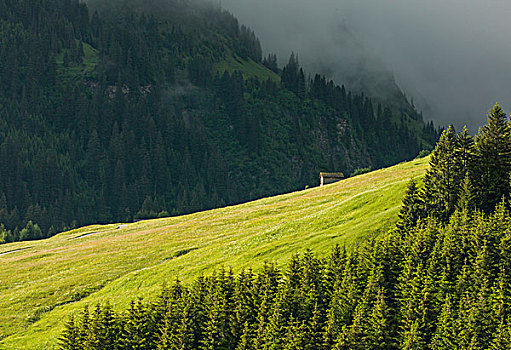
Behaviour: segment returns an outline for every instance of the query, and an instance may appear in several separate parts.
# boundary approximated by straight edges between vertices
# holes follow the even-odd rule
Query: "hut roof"
[[[338,178],[342,179],[344,178],[344,174],[340,172],[335,173],[325,172],[320,172],[320,177],[329,178]]]

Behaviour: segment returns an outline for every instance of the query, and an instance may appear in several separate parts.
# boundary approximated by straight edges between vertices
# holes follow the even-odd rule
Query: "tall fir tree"
[[[424,213],[441,221],[446,222],[455,209],[458,197],[459,173],[459,167],[456,161],[455,155],[456,145],[456,136],[453,128],[451,126],[443,132],[435,149],[431,156],[430,166],[424,178],[424,188],[422,197],[424,204]]]
[[[464,178],[468,176],[469,178],[472,173],[472,169],[474,165],[475,151],[475,145],[474,138],[470,135],[466,126],[465,126],[461,132],[457,136],[455,150],[455,158],[460,167],[458,168],[459,174],[459,178]]]
[[[402,231],[406,231],[410,229],[415,226],[420,217],[425,216],[422,212],[423,204],[417,184],[416,180],[412,179],[408,184],[405,193],[400,211],[399,215],[398,213],[399,220],[397,224],[397,228]]]
[[[478,180],[475,189],[476,193],[477,207],[488,213],[500,202],[503,196],[508,196],[510,191],[511,151],[511,132],[507,117],[500,106],[497,104],[489,111],[487,124],[480,129],[475,139],[476,160],[474,169],[475,175]]]

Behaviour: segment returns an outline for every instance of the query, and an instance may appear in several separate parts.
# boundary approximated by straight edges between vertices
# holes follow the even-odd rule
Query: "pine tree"
[[[306,328],[304,324],[299,322],[292,317],[289,321],[289,325],[287,327],[286,335],[281,348],[283,350],[303,350],[305,347],[305,342],[306,334],[305,330]]]
[[[339,341],[337,346],[343,345],[341,348],[347,348],[355,350],[362,350],[367,348],[367,332],[366,325],[369,308],[367,297],[368,296],[364,296],[357,306],[354,312],[353,317],[353,321],[348,327],[344,329],[342,339],[345,340],[341,343]]]
[[[419,321],[415,320],[410,326],[410,328],[406,329],[403,335],[402,342],[399,349],[406,350],[414,350],[427,349],[426,344],[423,338],[420,330]]]
[[[482,285],[478,286],[477,294],[474,297],[475,299],[469,315],[468,327],[470,327],[474,335],[472,339],[472,344],[479,346],[481,349],[487,346],[491,341],[492,336],[497,326],[495,316],[492,311],[491,298],[490,291],[488,287],[488,282],[485,280]],[[475,281],[477,285],[479,283]]]
[[[154,344],[152,344],[152,338],[157,335],[151,332],[151,327],[147,308],[141,300],[136,301],[138,302],[132,302],[128,311],[124,317],[123,323],[124,325],[121,336],[120,342],[123,347],[142,350],[155,348]]]
[[[90,345],[91,341],[91,322],[89,310],[87,304],[84,309],[80,315],[80,321],[78,322],[78,326],[77,343],[85,347]]]
[[[475,205],[475,198],[474,189],[471,181],[469,176],[467,175],[464,179],[461,185],[459,196],[457,204],[457,209],[463,212],[469,213],[474,209]]]
[[[334,285],[333,290],[330,295],[330,301],[328,308],[326,324],[323,339],[323,344],[326,349],[330,348],[334,345],[338,347],[344,344],[348,341],[347,337],[349,330],[348,325],[352,322],[354,310],[357,306],[357,302],[360,297],[359,290],[357,283],[357,269],[354,255],[357,253],[352,253],[346,260],[342,274]]]
[[[59,345],[62,350],[77,350],[81,349],[79,338],[79,333],[78,326],[75,322],[74,318],[72,317],[66,322],[64,330],[59,338]]]
[[[511,348],[511,323],[508,318],[507,322],[502,321],[498,326],[496,331],[493,337],[493,339],[489,347],[490,350],[505,350]]]
[[[332,349],[336,343],[338,339],[339,326],[336,321],[336,317],[334,308],[330,307],[328,308],[327,318],[324,331],[323,333],[322,346],[325,349]]]
[[[187,302],[186,305],[182,306],[182,311],[181,320],[176,332],[176,346],[177,350],[189,350],[193,349],[193,345],[195,341],[195,332],[192,311],[190,306]]]
[[[0,244],[7,243],[11,242],[10,241],[10,232],[7,230],[5,228],[3,224],[0,224]]]
[[[387,304],[385,301],[385,294],[383,289],[379,289],[376,299],[369,317],[367,329],[367,344],[368,348],[385,350],[386,349],[392,349],[394,345],[393,344],[390,332],[389,317],[389,312]]]
[[[165,308],[166,308],[166,312],[164,317],[160,321],[159,329],[158,334],[158,339],[157,348],[160,350],[164,350],[177,349],[177,325],[176,325],[178,321],[175,316],[177,310],[173,307],[174,305],[167,304]]]
[[[255,350],[255,348],[251,345],[253,344],[251,328],[248,322],[245,322],[243,329],[243,332],[239,341],[237,345],[236,350]]]
[[[279,349],[283,346],[286,333],[286,324],[287,324],[282,307],[282,300],[283,295],[281,294],[278,298],[282,299],[281,300],[274,303],[272,313],[265,328],[264,333],[264,345],[259,348],[267,350]]]
[[[115,315],[109,303],[103,306],[97,305],[92,318],[91,327],[92,339],[91,344],[94,349],[114,349],[118,341],[121,329],[118,325]]]
[[[416,247],[409,247],[411,254],[405,263],[400,283],[397,287],[399,293],[401,330],[399,347],[402,349],[420,349],[425,347],[428,328],[432,326],[427,323],[430,310],[428,309],[430,301],[429,281],[420,255],[422,252],[417,250],[424,249],[424,245],[418,243]],[[425,229],[420,232],[425,232]]]
[[[432,338],[431,345],[431,350],[448,350],[456,348],[456,316],[453,312],[452,308],[451,297],[448,295],[442,307],[442,311],[439,317],[435,332]]]
[[[459,183],[461,180],[459,177],[459,167],[455,157],[456,138],[453,127],[450,127],[443,132],[437,145],[431,157],[430,166],[424,178],[424,188],[422,196],[424,204],[424,213],[442,221],[446,222],[455,209],[458,197]]]
[[[475,187],[477,203],[477,207],[488,213],[493,210],[502,197],[508,195],[510,191],[511,149],[511,134],[507,116],[497,103],[489,112],[488,117],[488,123],[480,129],[478,134],[475,139],[476,158],[475,167],[475,176],[478,180]]]
[[[302,327],[302,332],[308,335],[304,338],[304,350],[310,350],[321,349],[323,340],[322,335],[324,323],[322,320],[322,310],[319,309],[316,303],[312,316],[307,321],[306,327]]]
[[[412,179],[408,184],[399,214],[398,213],[399,220],[396,226],[399,230],[403,231],[411,229],[417,222],[419,218],[424,215],[421,212],[423,204],[420,197],[418,188],[415,179]]]
[[[276,73],[278,73],[278,67],[277,58],[276,54],[269,53],[267,57],[263,59],[263,65],[265,66],[272,71]]]
[[[227,301],[221,290],[218,287],[212,290],[212,295],[210,295],[211,300],[207,314],[208,320],[204,330],[205,337],[202,341],[201,349],[208,350],[213,350],[219,348],[224,348],[229,343],[230,337],[226,314]],[[220,277],[220,281],[216,282],[221,284],[222,277]],[[220,272],[220,276],[224,275],[224,272]]]
[[[475,143],[473,137],[469,134],[466,125],[458,135],[457,134],[455,153],[456,162],[459,164],[459,178],[464,178],[471,175],[472,169],[474,165],[475,149]]]
[[[34,240],[41,239],[43,236],[42,232],[40,228],[37,224],[35,224],[30,220],[29,220],[25,228],[23,228],[20,232],[20,240]]]

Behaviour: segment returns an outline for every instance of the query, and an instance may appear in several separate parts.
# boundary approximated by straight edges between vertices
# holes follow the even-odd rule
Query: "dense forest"
[[[86,4],[77,0],[0,0],[0,242],[45,238],[63,230],[85,224],[125,221],[193,212],[302,188],[316,184],[319,171],[341,171],[348,175],[358,168],[377,168],[415,157],[423,149],[431,149],[439,135],[432,123],[424,123],[421,116],[401,93],[387,104],[375,102],[362,94],[355,94],[319,75],[310,76],[300,67],[297,55],[292,54],[286,66],[279,68],[276,55],[263,56],[260,43],[254,33],[221,8],[199,1],[153,1],[151,9],[142,1],[91,1]]]
[[[430,165],[421,188],[412,179],[404,198],[398,225],[393,231],[349,252],[338,247],[326,258],[318,258],[310,251],[293,258],[283,271],[270,263],[257,273],[247,270],[236,275],[231,271],[221,270],[211,276],[199,278],[190,287],[169,279],[168,284],[154,302],[134,301],[126,312],[117,312],[108,304],[84,309],[81,314],[69,320],[60,340],[62,349],[359,349],[511,349],[511,215],[509,202],[511,167],[511,129],[506,116],[497,104],[489,113],[488,122],[473,139],[466,130],[456,134],[451,127],[444,131],[431,157]]]

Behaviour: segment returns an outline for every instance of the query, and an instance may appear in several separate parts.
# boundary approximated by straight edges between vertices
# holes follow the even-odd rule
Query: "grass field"
[[[254,77],[258,78],[263,81],[270,79],[276,82],[280,82],[280,76],[276,74],[261,64],[256,62],[251,59],[245,60],[239,57],[228,56],[228,58],[218,63],[213,66],[213,73],[218,72],[221,76],[226,70],[230,75],[235,71],[241,71],[245,79],[254,78]]]
[[[63,67],[63,53],[62,53],[56,57],[57,70],[63,80],[67,82],[71,82],[86,77],[91,76],[99,62],[99,52],[87,43],[83,43],[84,56],[82,64],[73,64],[68,67]]]
[[[0,349],[56,349],[57,338],[67,318],[87,305],[109,300],[116,308],[124,308],[133,298],[142,297],[149,299],[158,293],[165,280],[171,282],[177,278],[187,283],[202,274],[207,274],[222,266],[231,267],[236,271],[250,267],[256,270],[266,261],[284,263],[292,254],[311,249],[319,255],[326,254],[337,244],[353,246],[388,230],[396,221],[403,193],[409,179],[422,177],[427,166],[428,157],[351,178],[338,183],[256,201],[240,205],[185,216],[146,221],[124,225],[91,226],[60,234],[47,240],[0,245]]]

